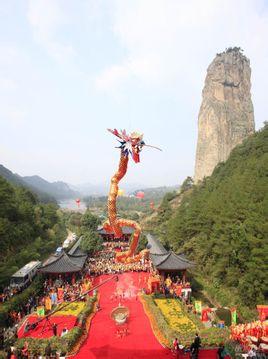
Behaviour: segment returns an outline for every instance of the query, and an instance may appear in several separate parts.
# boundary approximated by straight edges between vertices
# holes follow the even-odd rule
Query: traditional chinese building
[[[182,254],[177,254],[172,251],[166,250],[160,241],[158,241],[155,237],[148,233],[147,237],[148,243],[148,247],[150,254],[150,258],[154,267],[159,273],[161,277],[165,278],[169,275],[173,277],[178,276],[185,282],[186,280],[186,271],[194,267],[194,263],[190,261]]]
[[[52,254],[47,260],[43,262],[41,268],[40,266],[39,272],[45,274],[52,276],[64,275],[66,276],[77,273],[82,271],[84,265],[87,258],[87,254],[81,250],[80,245],[82,237],[73,246],[67,254],[63,249],[60,253]]]

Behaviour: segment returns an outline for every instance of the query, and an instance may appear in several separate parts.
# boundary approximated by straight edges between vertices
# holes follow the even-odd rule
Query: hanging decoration
[[[81,200],[79,198],[75,200],[78,208],[80,208],[80,204]]]
[[[237,312],[236,308],[232,308],[230,309],[231,315],[231,323],[232,325],[236,325],[237,323]]]
[[[136,194],[136,198],[143,199],[145,195],[146,194],[142,191],[138,191]]]
[[[119,189],[118,192],[118,196],[124,196],[125,192],[123,189]]]

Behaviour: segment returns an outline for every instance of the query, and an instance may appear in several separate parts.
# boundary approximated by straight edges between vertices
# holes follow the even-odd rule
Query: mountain
[[[42,202],[55,202],[55,199],[59,200],[79,197],[79,193],[71,189],[67,183],[61,182],[55,182],[51,183],[38,176],[26,176],[24,177],[14,173],[2,165],[0,165],[0,175],[13,185],[26,187],[36,194]]]
[[[81,193],[82,196],[100,196],[107,195],[109,191],[110,183],[111,182],[105,182],[97,184],[86,183],[73,186],[74,185],[70,185],[70,188]],[[125,193],[131,193],[135,191],[139,190],[145,186],[141,184],[129,183],[123,183],[125,184],[121,184],[122,189],[124,189]]]
[[[253,308],[258,304],[266,303],[268,296],[268,269],[267,265],[268,251],[268,228],[267,224],[268,208],[268,124],[263,129],[252,135],[241,144],[234,148],[226,162],[218,164],[210,177],[206,177],[200,184],[193,185],[182,194],[177,196],[177,201],[180,196],[180,204],[176,210],[171,207],[175,197],[170,196],[170,201],[163,201],[159,209],[158,215],[154,220],[153,226],[161,239],[169,244],[176,251],[186,253],[190,259],[196,262],[196,272],[207,284],[206,290],[216,296],[221,304],[225,306],[238,306],[242,312],[242,307]]]
[[[30,187],[35,188],[42,192],[48,193],[49,194],[58,200],[61,200],[74,198],[79,197],[79,193],[78,192],[71,189],[67,183],[61,181],[53,182],[49,182],[40,177],[40,176],[35,175],[33,176],[26,176],[22,177],[23,181],[27,183]]]
[[[197,182],[205,177],[210,175],[217,164],[222,161],[226,161],[232,149],[251,134],[254,133],[254,114],[250,91],[251,87],[250,76],[251,78],[251,72],[249,60],[244,56],[239,47],[231,48],[217,55],[208,68],[204,88],[202,94],[202,102],[199,113],[198,120],[198,138],[196,154],[195,173],[194,180]]]
[[[41,201],[45,203],[50,202],[55,202],[55,198],[50,195],[49,194],[39,190],[33,186],[29,186],[29,185],[22,177],[17,174],[15,174],[11,171],[2,165],[0,163],[0,175],[10,183],[16,186],[19,186],[30,189],[31,191],[37,195],[40,200]]]
[[[27,187],[27,183],[17,174],[15,174],[8,169],[2,165],[0,163],[0,176],[4,177],[7,181],[15,185],[19,186],[23,186]]]

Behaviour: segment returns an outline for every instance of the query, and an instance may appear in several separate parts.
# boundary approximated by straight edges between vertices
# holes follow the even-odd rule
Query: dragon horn
[[[122,137],[118,131],[117,129],[111,130],[113,129],[106,129],[114,135],[122,139]]]

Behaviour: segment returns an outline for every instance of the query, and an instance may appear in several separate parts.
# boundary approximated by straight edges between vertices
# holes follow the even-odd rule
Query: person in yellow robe
[[[46,311],[50,311],[52,308],[52,302],[50,297],[48,295],[45,299],[45,307]]]
[[[168,276],[165,281],[165,283],[168,289],[169,288],[170,288],[172,284],[172,281],[169,275]]]

